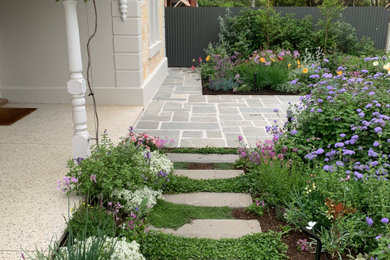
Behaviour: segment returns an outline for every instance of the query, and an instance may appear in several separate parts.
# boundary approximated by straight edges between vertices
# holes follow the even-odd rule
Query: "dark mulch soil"
[[[277,91],[270,89],[264,89],[257,91],[239,92],[233,92],[233,90],[226,91],[220,90],[217,91],[209,89],[205,84],[206,80],[202,80],[202,95],[297,95],[301,94],[296,92],[290,93],[289,93]]]
[[[211,163],[188,163],[187,167],[189,168],[187,169],[196,170],[207,170],[214,169],[214,165]]]
[[[261,228],[263,232],[267,232],[271,230],[276,231],[282,231],[281,227],[286,225],[286,223],[278,219],[276,215],[275,209],[271,209],[264,213],[262,217],[252,213],[247,213],[242,209],[234,209],[233,212],[233,217],[237,219],[257,219],[260,223]],[[302,232],[298,231],[291,230],[288,234],[284,235],[282,239],[283,242],[288,245],[288,250],[287,254],[289,259],[296,260],[308,260],[315,259],[315,247],[312,253],[308,252],[301,252],[297,250],[297,243],[299,239],[307,239],[307,241],[310,241],[309,237]],[[325,255],[321,255],[321,260],[329,259]]]

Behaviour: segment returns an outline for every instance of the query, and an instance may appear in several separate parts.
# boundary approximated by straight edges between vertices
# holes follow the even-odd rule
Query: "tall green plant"
[[[328,34],[332,27],[332,25],[340,16],[342,12],[345,8],[343,5],[339,4],[339,0],[324,0],[321,6],[318,7],[321,13],[323,18],[321,21],[322,24],[324,29],[324,41],[323,45],[324,53],[326,53],[327,49]]]

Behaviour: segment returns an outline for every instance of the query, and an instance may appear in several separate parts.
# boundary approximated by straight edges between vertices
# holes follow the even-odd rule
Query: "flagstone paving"
[[[257,233],[261,232],[261,228],[259,222],[256,220],[220,219],[198,219],[192,221],[188,224],[183,225],[183,226],[176,230],[173,229],[149,227],[150,230],[158,230],[166,233],[184,237],[199,238],[210,238],[214,239],[229,238],[236,238],[253,233]]]
[[[197,180],[206,179],[225,179],[237,177],[245,173],[244,172],[243,170],[175,170],[173,175],[184,176],[193,179],[199,179]]]
[[[240,158],[238,157],[240,156],[233,154],[203,154],[181,153],[167,153],[167,157],[173,162],[182,162],[203,163],[233,163]]]
[[[197,193],[185,193],[170,195],[164,195],[163,198],[166,201],[177,204],[183,204],[195,206],[218,207],[225,207],[225,206],[233,208],[241,208],[246,207],[252,204],[253,202],[250,194],[240,193],[226,193],[204,192],[199,192]]]
[[[290,103],[299,103],[299,96],[289,96],[271,95],[267,96],[253,95],[202,95],[200,75],[186,68],[169,68],[169,74],[138,122],[135,128],[135,132],[147,132],[151,135],[174,140],[171,146],[182,147],[202,147],[206,146],[223,147],[239,147],[238,136],[242,136],[244,141],[252,146],[258,141],[271,138],[265,131],[265,126],[273,125],[275,120],[281,126],[286,120],[286,111]],[[274,112],[276,108],[278,113]]]

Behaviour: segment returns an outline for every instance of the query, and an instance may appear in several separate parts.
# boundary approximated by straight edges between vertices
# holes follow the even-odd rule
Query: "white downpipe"
[[[386,42],[386,47],[385,49],[386,53],[389,53],[390,49],[390,23],[388,23],[387,31]]]
[[[72,96],[72,115],[74,126],[74,132],[72,142],[73,158],[85,158],[90,156],[89,138],[89,134],[87,130],[87,120],[85,104],[85,100],[86,84],[82,74],[82,63],[79,31],[77,15],[77,4],[78,0],[63,0],[65,15],[66,35],[67,39],[68,57],[68,67],[70,74],[70,78],[67,83],[67,90]]]

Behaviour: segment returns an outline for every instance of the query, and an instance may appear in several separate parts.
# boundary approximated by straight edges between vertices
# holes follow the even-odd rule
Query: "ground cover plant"
[[[286,245],[281,242],[281,234],[274,232],[260,233],[249,235],[236,239],[219,239],[221,240],[187,238],[177,237],[170,235],[152,232],[149,232],[140,244],[143,255],[149,259],[285,259]]]
[[[149,223],[155,227],[160,228],[172,228],[177,229],[185,224],[190,223],[192,219],[232,219],[232,210],[228,207],[201,207],[188,205],[184,205],[176,204],[160,200],[155,207],[148,218]]]
[[[316,65],[308,78],[295,80],[289,84],[302,84],[310,89],[310,93],[302,97],[299,105],[291,106],[291,120],[283,126],[274,125],[266,128],[273,136],[273,140],[262,143],[253,148],[244,147],[239,150],[241,165],[247,165],[248,169],[255,177],[254,189],[262,200],[279,209],[286,221],[296,227],[309,226],[321,239],[325,251],[335,259],[347,253],[380,259],[387,259],[389,254],[387,250],[389,231],[390,205],[388,201],[390,194],[390,185],[388,180],[390,144],[390,122],[389,73],[388,57],[364,57],[353,66],[347,68],[340,65],[334,70]],[[324,59],[323,64],[332,62]],[[313,244],[308,240],[307,245]]]

